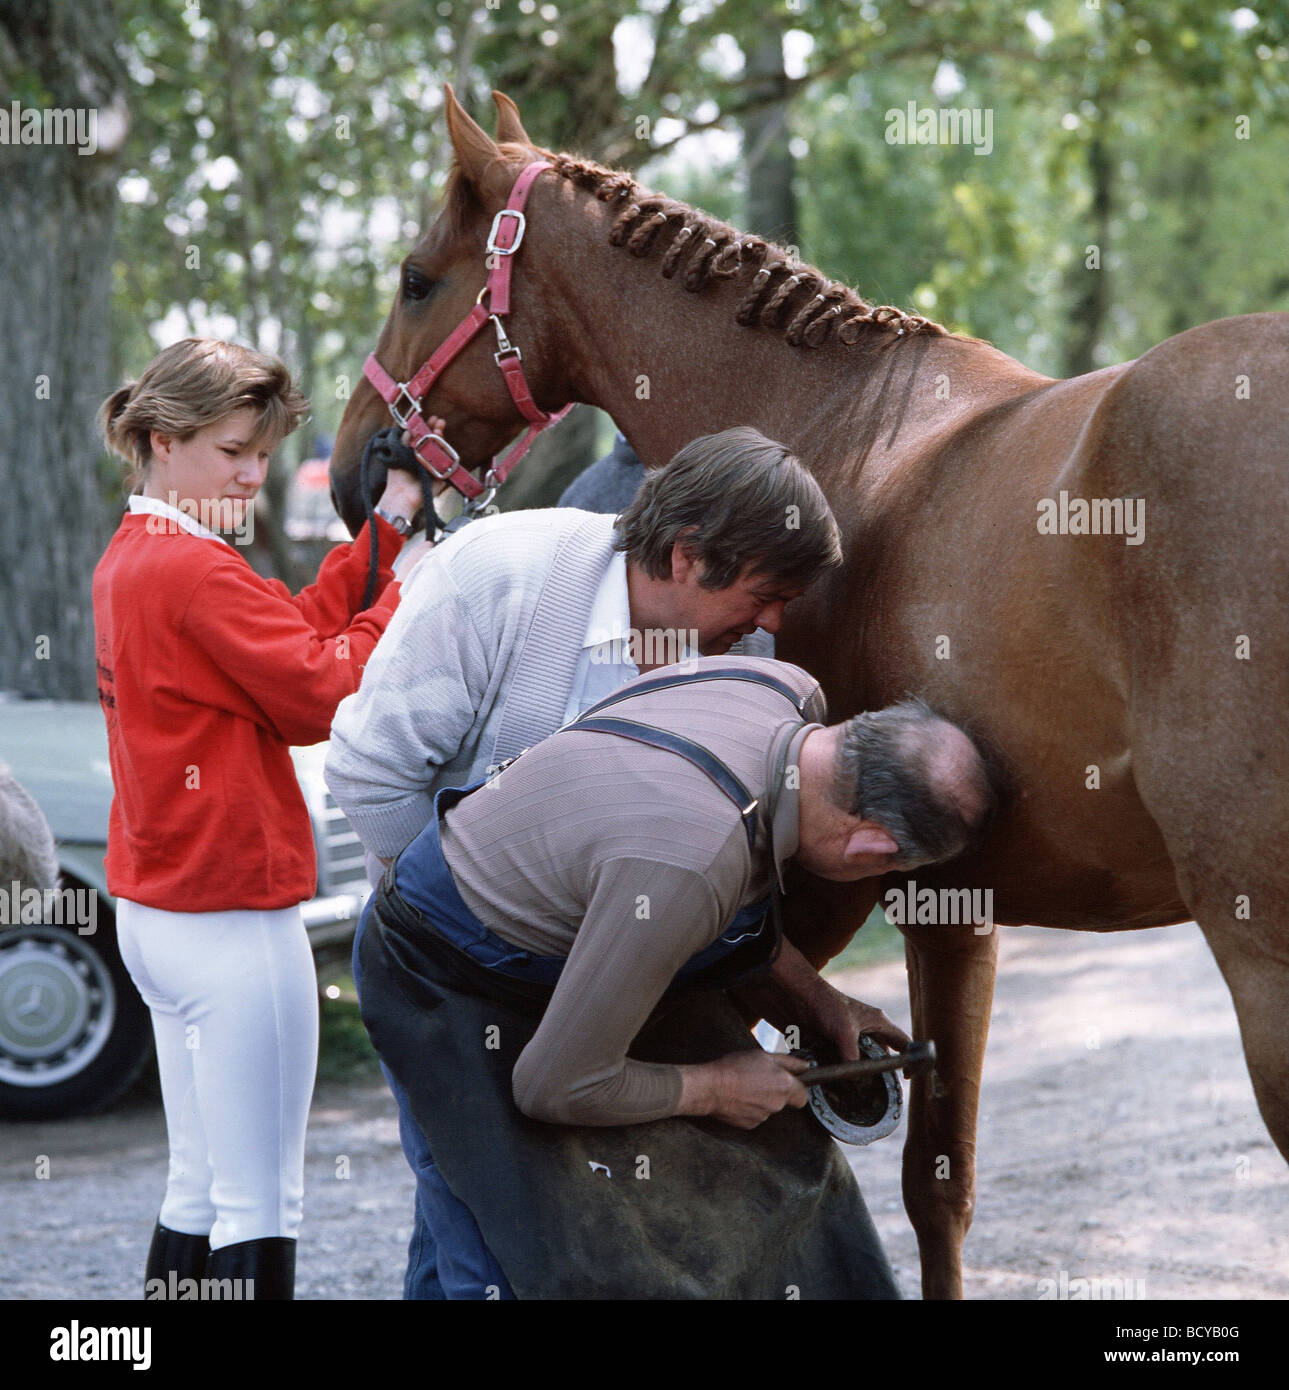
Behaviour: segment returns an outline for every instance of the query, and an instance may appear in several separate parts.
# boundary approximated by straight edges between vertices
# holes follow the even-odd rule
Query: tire
[[[11,1119],[47,1119],[94,1113],[111,1104],[135,1081],[152,1052],[151,1017],[126,970],[117,947],[114,917],[99,900],[93,932],[82,936],[75,926],[48,922],[0,928],[0,1117]]]

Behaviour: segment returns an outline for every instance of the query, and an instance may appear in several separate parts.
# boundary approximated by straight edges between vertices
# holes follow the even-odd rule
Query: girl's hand
[[[401,516],[410,521],[423,504],[422,480],[427,476],[418,465],[415,476],[401,468],[391,469],[388,474],[385,489],[376,505],[394,515]],[[441,417],[429,416],[427,422],[432,431],[441,434],[445,427],[445,422]],[[433,484],[433,496],[440,496],[450,485],[444,480],[435,480]],[[401,444],[410,449],[410,437],[405,429],[401,435]]]
[[[446,429],[446,421],[441,417],[431,415],[425,418],[430,429],[433,433],[443,436]],[[443,480],[435,480],[433,486],[433,493],[436,497],[440,495],[452,485]],[[401,441],[406,448],[412,448],[409,434],[405,429],[401,436]]]

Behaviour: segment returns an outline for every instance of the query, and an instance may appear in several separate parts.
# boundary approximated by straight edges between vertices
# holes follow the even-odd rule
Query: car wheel
[[[151,1018],[119,956],[113,917],[100,906],[94,933],[80,936],[74,927],[46,923],[16,925],[0,930],[0,1116],[12,1119],[51,1118],[91,1113],[107,1106],[129,1087],[148,1060],[152,1044]]]

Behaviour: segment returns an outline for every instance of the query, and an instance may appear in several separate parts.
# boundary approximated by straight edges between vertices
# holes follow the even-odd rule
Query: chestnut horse
[[[820,678],[835,720],[915,692],[992,743],[1007,764],[1013,791],[982,852],[936,871],[918,870],[916,888],[993,890],[993,921],[1111,932],[1197,919],[1232,992],[1259,1109],[1282,1154],[1289,1154],[1289,733],[1289,581],[1284,538],[1289,529],[1289,315],[1259,314],[1213,322],[1175,336],[1138,359],[1066,381],[1043,377],[988,345],[887,306],[876,308],[783,252],[587,161],[534,148],[511,101],[498,93],[495,143],[447,91],[446,116],[456,158],[444,210],[410,253],[375,355],[404,382],[472,307],[485,280],[484,243],[521,170],[540,157],[553,165],[532,183],[506,327],[543,412],[580,400],[606,409],[648,466],[661,465],[694,436],[748,423],[788,445],[819,479],[843,531],[847,562],[789,608],[776,651]],[[961,1245],[973,1213],[975,1122],[996,967],[996,932],[934,922],[904,922],[914,1036],[937,1042],[937,1078],[912,1082],[903,1194],[919,1240],[926,1297],[961,1296]],[[468,467],[482,469],[522,424],[484,330],[433,385],[425,402]],[[789,933],[817,966],[838,953],[894,879],[837,885],[801,880],[792,894]],[[352,532],[362,523],[358,465],[367,438],[389,424],[385,403],[365,381],[349,400],[332,461],[333,495]]]

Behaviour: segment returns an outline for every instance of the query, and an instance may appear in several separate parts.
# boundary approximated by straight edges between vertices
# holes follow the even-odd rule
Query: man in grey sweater
[[[778,630],[785,605],[841,557],[837,525],[817,483],[787,449],[748,427],[691,440],[665,468],[650,476],[621,518],[563,509],[516,513],[476,521],[449,537],[418,565],[404,585],[399,608],[370,659],[359,690],[340,705],[333,724],[325,778],[365,848],[387,864],[430,823],[437,791],[474,783],[637,675],[698,655],[768,654],[762,641],[741,646],[742,639]],[[419,1197],[404,1296],[440,1298],[433,1247]],[[409,1162],[419,1174],[429,1156],[400,1087],[389,1077],[400,1111],[400,1132]]]

